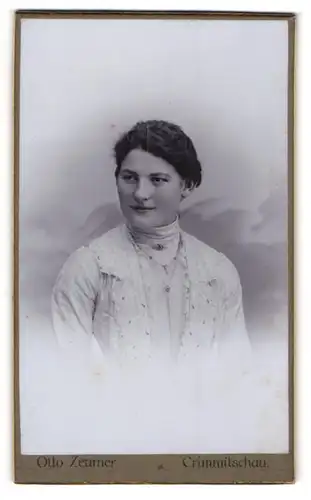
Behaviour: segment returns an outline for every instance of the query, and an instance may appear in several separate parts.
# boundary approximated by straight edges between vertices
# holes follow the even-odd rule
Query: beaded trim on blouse
[[[190,312],[191,284],[189,275],[187,255],[181,232],[179,232],[179,238],[178,245],[175,257],[173,259],[174,263],[174,267],[171,273],[171,280],[172,280],[178,260],[181,264],[184,272],[183,281],[183,326],[182,331],[179,332],[180,346],[185,333],[189,330],[190,318]],[[128,235],[137,256],[141,278],[144,288],[145,301],[148,303],[147,296],[148,296],[143,276],[143,272],[140,261],[140,257],[148,258],[157,264],[163,267],[167,273],[168,266],[160,264],[156,259],[149,255],[137,244],[132,235],[131,231],[128,231]],[[163,287],[167,295],[167,301],[171,287],[167,285]],[[149,313],[149,320],[152,324],[152,319]]]

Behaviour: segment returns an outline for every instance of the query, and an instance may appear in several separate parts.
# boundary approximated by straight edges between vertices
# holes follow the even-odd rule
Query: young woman
[[[52,306],[54,327],[60,344],[70,352],[83,354],[89,350],[91,342],[95,340],[103,355],[102,359],[124,367],[152,363],[161,364],[185,361],[196,363],[220,359],[229,361],[234,358],[240,363],[248,356],[249,344],[244,322],[241,287],[238,274],[232,263],[222,254],[180,229],[179,221],[179,205],[201,182],[201,166],[192,142],[179,126],[162,121],[152,120],[138,123],[120,138],[115,147],[116,168],[115,175],[121,209],[125,219],[125,224],[115,228],[73,253],[65,264],[59,275],[53,291]]]

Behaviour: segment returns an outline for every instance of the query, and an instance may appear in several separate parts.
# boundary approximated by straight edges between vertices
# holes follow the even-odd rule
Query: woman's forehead
[[[134,149],[127,155],[123,162],[121,167],[121,171],[127,169],[137,173],[139,175],[149,175],[155,173],[163,173],[171,175],[178,175],[173,166],[161,158],[153,155],[143,150],[138,149]]]

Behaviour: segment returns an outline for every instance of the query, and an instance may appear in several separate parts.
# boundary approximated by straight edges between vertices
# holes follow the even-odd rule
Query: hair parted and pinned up
[[[186,182],[187,187],[198,187],[202,181],[201,165],[197,157],[197,153],[191,140],[180,127],[172,123],[160,120],[150,120],[146,121],[141,121],[137,123],[116,142],[114,149],[117,167],[114,175],[118,177],[120,169],[125,158],[133,149],[141,149],[157,157],[161,158],[173,166],[177,172]]]

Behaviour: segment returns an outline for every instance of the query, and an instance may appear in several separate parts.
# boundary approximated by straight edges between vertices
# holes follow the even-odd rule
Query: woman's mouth
[[[145,213],[155,210],[155,208],[153,207],[147,207],[135,206],[131,206],[130,208],[135,211],[139,213]]]

